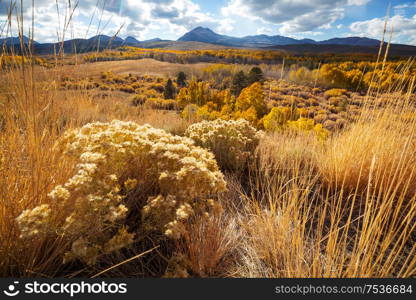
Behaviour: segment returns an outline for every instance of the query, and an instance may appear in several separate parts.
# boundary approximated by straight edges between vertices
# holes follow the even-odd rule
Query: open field
[[[133,74],[148,75],[166,77],[174,77],[179,71],[183,71],[191,75],[200,70],[210,65],[206,63],[190,64],[178,64],[158,61],[153,59],[143,59],[139,60],[112,61],[108,62],[99,62],[91,64],[79,64],[75,66],[67,65],[63,66],[62,73],[69,73],[74,76],[78,75],[83,77],[87,74],[90,76],[97,76],[104,72],[113,72],[117,74],[126,74],[130,73]]]

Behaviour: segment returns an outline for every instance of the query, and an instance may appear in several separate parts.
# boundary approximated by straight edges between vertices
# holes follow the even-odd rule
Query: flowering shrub
[[[74,157],[78,162],[76,174],[63,185],[56,186],[49,195],[53,201],[51,205],[45,204],[23,212],[17,219],[22,238],[30,238],[42,234],[59,234],[70,241],[71,246],[65,257],[66,260],[81,259],[90,264],[94,263],[98,255],[111,252],[124,247],[133,241],[134,236],[123,225],[127,210],[122,201],[130,191],[141,193],[141,187],[153,186],[146,203],[142,210],[142,222],[143,230],[160,230],[168,236],[176,238],[180,236],[184,227],[182,223],[195,213],[207,213],[214,203],[210,197],[225,190],[225,182],[212,153],[194,145],[193,141],[187,138],[172,135],[162,130],[156,129],[148,125],[140,126],[132,122],[114,121],[110,123],[96,123],[88,124],[81,128],[67,132],[57,145],[65,154]]]
[[[214,121],[204,121],[191,125],[187,130],[185,135],[193,139],[196,143],[198,145],[211,150],[214,154],[219,164],[225,169],[238,170],[244,168],[251,153],[254,151],[258,144],[261,133],[251,126],[247,120],[226,120],[218,119]]]

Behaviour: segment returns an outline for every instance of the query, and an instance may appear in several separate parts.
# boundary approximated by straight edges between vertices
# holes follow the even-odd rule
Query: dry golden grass
[[[339,188],[343,187],[351,191],[364,191],[371,185],[372,193],[383,192],[391,192],[411,196],[416,192],[415,148],[414,123],[404,123],[398,120],[394,121],[395,116],[391,113],[389,122],[380,118],[372,122],[362,122],[352,125],[349,130],[334,137],[328,147],[320,153],[320,168],[326,181],[330,184]]]
[[[184,238],[179,241],[176,246],[177,252],[183,260],[182,266],[186,268],[190,276],[207,277],[220,277],[227,276],[229,272],[229,265],[234,263],[236,254],[239,236],[237,228],[239,227],[234,217],[221,213],[221,214],[213,216],[208,219],[197,220],[189,225],[188,231]],[[171,274],[174,276],[178,274]]]
[[[415,164],[392,163],[399,157],[414,158],[414,148],[403,148],[399,143],[395,149],[387,142],[382,149],[377,149],[382,153],[389,152],[391,157],[376,162],[360,151],[360,147],[352,154],[355,158],[348,163],[338,162],[325,148],[332,150],[335,144],[344,151],[339,156],[348,154],[355,149],[356,144],[348,144],[349,140],[360,139],[362,149],[370,149],[375,143],[382,147],[383,143],[377,143],[374,139],[389,140],[397,134],[384,131],[384,135],[376,135],[379,131],[368,125],[364,130],[351,129],[342,134],[347,137],[339,145],[337,138],[328,141],[326,145],[311,145],[311,141],[306,138],[304,142],[285,136],[290,142],[281,142],[283,137],[276,137],[261,146],[260,157],[260,164],[255,167],[256,175],[253,179],[255,193],[247,195],[245,209],[234,211],[242,226],[240,256],[235,271],[236,276],[250,277],[407,277],[416,275],[415,243],[415,232],[416,208],[415,195],[410,189],[414,183],[412,177]],[[337,176],[339,168],[349,181],[327,182],[326,175]],[[361,171],[368,166],[368,171],[358,173],[353,170],[358,167]],[[353,125],[361,129],[361,123]],[[365,139],[366,135],[372,136],[372,139]],[[329,164],[332,168],[326,169]],[[284,147],[290,144],[294,146]]]
[[[114,61],[103,62],[85,63],[74,65],[64,65],[62,68],[64,73],[68,73],[77,76],[85,76],[86,73],[89,76],[98,76],[103,72],[111,71],[117,74],[129,74],[127,73],[135,74],[168,77],[174,78],[178,72],[183,71],[187,73],[190,77],[193,75],[197,76],[205,68],[211,64],[207,63],[187,64],[179,64],[158,61],[153,59],[149,59],[134,60]]]

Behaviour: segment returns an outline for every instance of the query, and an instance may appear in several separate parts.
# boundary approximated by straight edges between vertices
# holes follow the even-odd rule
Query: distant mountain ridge
[[[377,54],[380,45],[380,41],[373,39],[362,37],[356,37],[334,38],[322,41],[317,41],[310,39],[296,39],[279,35],[271,36],[263,34],[240,37],[235,37],[219,34],[208,28],[198,27],[185,34],[176,41],[168,40],[164,40],[157,38],[141,41],[130,35],[124,39],[118,37],[102,35],[98,35],[87,39],[73,39],[58,43],[39,43],[34,40],[32,44],[35,53],[39,55],[46,55],[58,53],[63,45],[64,53],[82,53],[107,49],[112,49],[123,46],[128,46],[144,48],[160,48],[186,50],[205,49],[214,49],[231,47],[234,48],[252,48],[268,50],[280,50],[298,54],[319,53],[324,53],[328,54],[333,53],[354,53]],[[397,44],[391,44],[389,54],[397,56],[416,56],[416,46]],[[20,40],[18,37],[0,38],[0,54],[4,45],[8,49],[13,48],[15,52],[20,52]],[[23,41],[25,45],[29,45],[29,38],[24,36]]]
[[[334,38],[322,41],[316,41],[312,39],[298,39],[277,35],[271,36],[263,34],[257,35],[253,35],[242,37],[235,37],[219,34],[208,28],[201,27],[198,27],[188,32],[178,39],[177,42],[199,42],[218,45],[236,47],[247,47],[262,48],[286,45],[304,45],[308,44],[321,45],[326,45],[331,44],[338,45],[361,46],[380,46],[380,41],[373,39],[361,37]],[[76,46],[77,49],[85,51],[95,47],[106,48],[110,46],[118,47],[123,45],[132,46],[141,46],[147,43],[160,42],[165,40],[157,38],[141,41],[130,35],[124,39],[117,37],[113,37],[105,35],[98,35],[87,39],[78,39],[68,40],[64,42],[65,49],[70,45]],[[16,46],[20,45],[20,39],[17,37],[10,37],[8,38],[0,39],[0,45],[6,44],[6,46]],[[47,48],[61,43],[39,43],[33,40],[33,44],[43,52]],[[25,44],[29,44],[29,39],[25,35],[23,38]]]
[[[135,37],[129,36],[125,39],[118,37],[103,35],[97,35],[87,39],[82,39],[82,38],[67,40],[63,42],[49,43],[40,43],[33,41],[35,53],[43,55],[52,54],[59,51],[63,45],[65,53],[78,52],[78,53],[85,52],[108,49],[109,48],[114,48],[124,46],[146,47],[149,43],[151,44],[157,42],[163,42],[163,39],[158,38],[142,41],[137,40]],[[0,52],[3,45],[9,48],[13,48],[18,51],[20,50],[20,39],[17,37],[10,37],[6,38],[0,39]],[[23,39],[23,44],[28,45],[30,40],[24,36]]]
[[[130,36],[128,36],[124,41],[125,43],[129,43],[134,44],[140,43],[141,42],[134,37]]]
[[[0,46],[7,45],[5,46],[20,45],[21,42],[19,37],[10,37],[6,38],[1,38],[0,41]],[[28,37],[24,36],[22,38],[24,44],[29,44],[30,40]],[[33,42],[34,45],[39,44],[38,42],[34,41]]]
[[[241,37],[241,38],[222,35],[216,33],[208,28],[201,27],[197,27],[184,35],[177,40],[180,41],[192,41],[210,43],[223,45],[227,46],[248,47],[261,47],[279,45],[298,44],[302,44],[315,43],[315,41],[307,39],[302,40],[298,40],[293,38],[276,35],[277,36],[269,36],[264,34],[260,35]]]
[[[362,37],[333,38],[328,40],[320,41],[316,41],[312,39],[298,39],[277,35],[273,36],[265,35],[266,34],[247,36],[238,38],[230,36],[218,34],[208,28],[198,27],[188,32],[178,39],[178,41],[191,41],[218,44],[227,46],[248,47],[266,47],[282,45],[317,44],[327,45],[328,44],[358,46],[380,46],[380,41],[373,39]]]

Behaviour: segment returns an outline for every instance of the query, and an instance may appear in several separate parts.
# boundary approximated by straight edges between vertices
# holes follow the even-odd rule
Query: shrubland
[[[77,276],[164,277],[416,277],[416,223],[415,148],[416,142],[415,77],[413,64],[362,62],[344,62],[324,64],[312,70],[295,67],[280,76],[269,76],[274,69],[249,65],[229,64],[227,60],[253,62],[252,50],[212,51],[189,53],[124,48],[118,52],[104,52],[86,55],[84,60],[129,59],[158,54],[165,59],[195,59],[201,56],[221,62],[207,67],[195,76],[183,72],[175,77],[107,72],[94,76],[76,77],[58,64],[53,67],[10,60],[7,67],[0,75],[0,230],[0,275],[5,276],[73,277]],[[255,52],[255,62],[262,62],[275,53]]]

